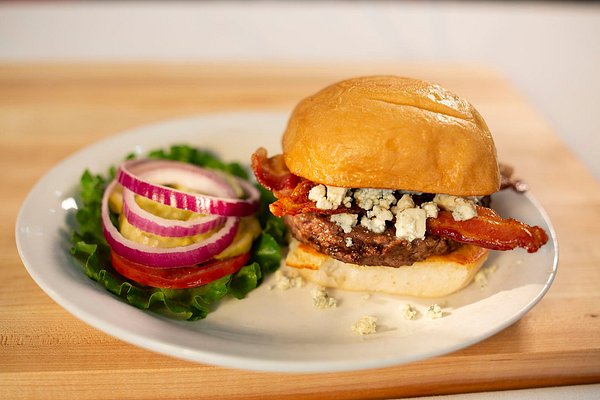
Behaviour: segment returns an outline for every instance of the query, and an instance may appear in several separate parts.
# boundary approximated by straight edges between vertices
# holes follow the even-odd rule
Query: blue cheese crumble
[[[344,201],[348,202],[346,194],[348,189],[339,187],[329,186],[319,184],[310,189],[308,196],[309,200],[316,202],[316,207],[325,210],[330,210],[337,209]]]
[[[476,204],[478,197],[461,197],[443,194],[436,194],[433,201],[423,203],[418,207],[411,196],[422,194],[417,192],[367,188],[351,189],[320,184],[312,187],[308,194],[309,200],[314,201],[317,209],[326,210],[335,210],[342,206],[350,209],[353,203],[365,211],[364,215],[360,216],[354,213],[338,213],[330,216],[330,220],[338,225],[346,234],[351,232],[354,227],[359,225],[375,233],[383,233],[388,225],[394,224],[396,237],[409,241],[425,238],[427,218],[437,218],[440,209],[452,212],[453,220],[460,221],[469,220],[477,215]],[[346,240],[346,246],[351,248],[352,242]]]
[[[419,313],[415,306],[411,304],[405,303],[400,308],[401,313],[404,319],[409,320],[414,320],[418,318],[419,314]]]
[[[369,230],[376,233],[383,233],[386,228],[386,221],[392,221],[393,215],[391,211],[379,205],[375,205],[371,210],[367,211],[366,215],[361,218],[360,224]]]
[[[396,237],[398,237],[410,241],[417,239],[422,239],[425,237],[426,229],[426,222],[427,216],[426,211],[420,208],[408,208],[396,214],[396,221],[395,225],[396,231]]]
[[[330,220],[340,226],[345,233],[350,233],[353,227],[357,225],[358,218],[357,214],[344,213],[335,214],[331,215]]]
[[[396,206],[391,209],[396,213],[402,211],[409,208],[414,208],[415,204],[410,194],[403,194],[401,198],[397,201]]]
[[[335,298],[331,297],[326,290],[322,287],[315,287],[311,292],[314,307],[321,309],[335,308],[337,306],[337,302]]]
[[[371,210],[375,206],[379,206],[383,208],[388,209],[397,201],[393,193],[393,190],[375,189],[356,189],[353,194],[355,199],[358,206],[366,210]]]
[[[477,214],[474,201],[470,199],[456,196],[441,194],[436,194],[433,200],[440,208],[452,212],[453,219],[457,221],[463,221],[468,220],[476,216]]]
[[[438,216],[439,210],[437,205],[433,202],[426,202],[420,205],[423,210],[425,210],[427,218],[437,218]]]
[[[443,317],[443,312],[441,306],[438,304],[433,304],[429,306],[427,310],[427,314],[430,319],[438,319]]]
[[[285,271],[280,269],[275,272],[275,284],[270,287],[272,289],[276,288],[282,290],[286,290],[294,288],[300,288],[304,286],[306,282],[303,277],[301,277],[298,271],[294,270]]]
[[[352,327],[352,331],[359,335],[366,335],[376,333],[377,327],[377,323],[376,325],[377,319],[372,316],[364,316],[354,323]]]

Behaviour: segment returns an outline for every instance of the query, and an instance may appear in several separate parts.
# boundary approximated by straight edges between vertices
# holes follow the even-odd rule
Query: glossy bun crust
[[[284,161],[292,173],[315,182],[339,187],[400,189],[430,193],[442,193],[462,196],[490,194],[498,190],[500,182],[495,145],[485,121],[469,103],[437,85],[415,79],[390,76],[373,76],[350,79],[334,84],[301,101],[292,113],[282,141]]]

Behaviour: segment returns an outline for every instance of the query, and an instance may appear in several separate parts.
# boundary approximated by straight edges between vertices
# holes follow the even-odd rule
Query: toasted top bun
[[[437,85],[415,79],[390,76],[373,76],[350,79],[334,84],[301,101],[292,113],[282,141],[284,160],[291,172],[314,182],[340,187],[398,189],[432,193],[441,193],[462,196],[491,194],[499,189],[500,181],[495,145],[485,121],[469,103]]]
[[[421,297],[440,297],[456,292],[469,284],[487,259],[489,251],[480,247],[469,245],[465,245],[453,252],[443,256],[433,256],[411,265],[397,268],[384,266],[364,266],[342,262],[320,253],[308,246],[292,239],[286,262],[288,267],[296,268],[304,278],[318,285],[346,290],[382,292],[391,294]]]

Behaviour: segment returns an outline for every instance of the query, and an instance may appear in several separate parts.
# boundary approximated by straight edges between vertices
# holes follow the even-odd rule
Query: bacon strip
[[[472,244],[489,249],[500,250],[511,250],[518,247],[524,248],[530,253],[535,252],[549,240],[545,231],[541,227],[527,225],[513,219],[504,219],[492,210],[481,206],[477,206],[478,216],[466,221],[455,221],[450,212],[446,211],[440,211],[437,219],[429,218],[427,222],[427,233],[450,238],[458,242]],[[279,155],[268,158],[266,149],[260,148],[252,155],[252,167],[259,183],[274,193],[278,200],[268,207],[275,216],[294,215],[302,213],[311,213],[330,214],[350,212],[357,212],[356,205],[351,208],[339,207],[334,210],[324,210],[316,208],[316,203],[308,199],[308,193],[315,183],[292,174],[284,163],[283,156]],[[512,171],[504,169],[503,178],[506,182],[505,187],[513,187],[518,190],[511,180]]]
[[[283,155],[277,155],[268,159],[267,150],[261,147],[252,155],[251,161],[251,165],[258,182],[264,187],[268,189],[274,193],[275,197],[279,198],[290,195],[299,183],[303,179],[291,173],[284,162]]]
[[[276,216],[281,217],[285,215],[296,215],[301,213],[318,212],[323,211],[316,208],[316,203],[308,199],[308,193],[315,184],[307,180],[303,180],[297,185],[289,195],[279,197],[277,201],[269,205],[270,211]]]
[[[314,201],[309,200],[308,195],[311,188],[318,184],[295,175],[291,173],[285,164],[282,155],[277,155],[268,159],[266,148],[259,148],[252,156],[251,166],[258,182],[267,189],[271,190],[278,200],[269,206],[271,212],[276,216],[281,217],[285,215],[296,215],[302,213],[310,213],[333,214],[339,213],[352,212],[353,209],[342,207],[332,210],[325,210],[317,208]]]
[[[450,238],[461,243],[467,243],[494,250],[511,250],[518,247],[524,248],[530,253],[536,252],[540,247],[548,241],[548,237],[545,231],[537,225],[533,227],[513,219],[504,219],[491,209],[485,207],[477,206],[477,217],[464,221],[455,221],[450,211],[440,211],[437,218],[430,218],[427,222],[427,233]]]

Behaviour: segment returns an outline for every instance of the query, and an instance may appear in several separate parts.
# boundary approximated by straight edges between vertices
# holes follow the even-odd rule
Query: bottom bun
[[[442,256],[432,256],[420,262],[398,268],[382,266],[364,266],[342,262],[320,253],[308,246],[292,239],[290,243],[290,248],[286,261],[287,265],[297,269],[304,278],[319,285],[347,290],[381,292],[399,295],[405,295],[421,297],[438,297],[450,294],[467,286],[484,263],[488,257],[488,250],[480,247],[465,244],[453,252]]]

